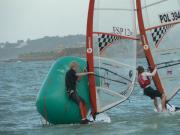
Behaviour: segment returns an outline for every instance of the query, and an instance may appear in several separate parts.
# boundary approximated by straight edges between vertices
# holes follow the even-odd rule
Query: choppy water
[[[87,125],[61,125],[46,127],[42,127],[41,123],[41,119],[40,115],[36,112],[35,102],[37,94],[42,83],[52,63],[52,61],[48,62],[23,62],[17,63],[13,62],[9,63],[0,63],[0,135],[55,135],[72,134],[76,135],[83,134],[92,135],[90,134],[107,135],[124,135],[128,134],[137,135],[180,135],[180,113],[155,113],[153,110],[153,106],[152,102],[148,97],[142,96],[142,91],[137,86],[134,92],[129,101],[127,101],[115,108],[109,111],[108,114],[111,118],[111,123],[103,123]],[[174,100],[174,104],[180,105],[180,94]]]

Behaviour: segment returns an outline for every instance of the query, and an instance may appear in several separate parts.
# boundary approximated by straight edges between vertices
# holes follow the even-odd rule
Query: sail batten
[[[176,47],[178,48],[171,48],[163,49],[165,48],[161,49],[157,49],[159,50],[155,49],[153,51],[157,53],[160,52],[158,53],[166,52],[170,52],[168,53],[174,52],[172,53],[179,51],[180,51],[180,48]]]
[[[111,59],[102,57],[100,58],[96,56],[95,57],[96,61],[98,59],[102,59],[104,61],[110,61],[108,62],[113,63],[117,66],[124,66],[128,68],[131,68],[135,70],[136,68],[136,66],[132,66],[128,64],[124,63]]]
[[[123,8],[125,9],[121,8],[122,9],[118,8],[95,8],[95,10],[108,11],[127,11],[132,12],[132,9],[127,9]],[[135,8],[134,11],[136,11]]]
[[[167,2],[169,0],[163,0],[153,3],[150,4],[142,7],[142,9],[143,9],[153,6],[158,5],[164,2]]]
[[[135,40],[139,40],[139,38],[135,37],[126,36],[118,34],[111,33],[101,32],[95,32],[97,31],[93,32],[93,33],[98,35],[99,34],[107,35],[114,36],[126,39]]]
[[[147,31],[151,30],[165,26],[171,25],[172,26],[180,23],[180,21],[176,21],[176,22],[167,23],[156,26],[153,26],[145,29],[145,31]]]

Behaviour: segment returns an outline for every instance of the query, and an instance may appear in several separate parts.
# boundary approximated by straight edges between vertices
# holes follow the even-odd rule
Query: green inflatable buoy
[[[79,73],[80,71],[81,73],[86,66],[86,60],[78,57],[62,57],[55,62],[51,68],[50,72],[49,72],[47,77],[44,82],[37,97],[36,104],[37,109],[38,111],[43,117],[45,119],[50,123],[55,124],[61,124],[80,123],[81,121],[81,117],[79,107],[74,102],[69,99],[66,91],[65,84],[65,75],[69,68],[70,63],[74,61],[78,63],[79,65]],[[89,77],[85,76],[77,83],[77,90],[79,95],[85,100],[87,107],[87,112],[90,108],[90,100],[88,82],[88,78]]]

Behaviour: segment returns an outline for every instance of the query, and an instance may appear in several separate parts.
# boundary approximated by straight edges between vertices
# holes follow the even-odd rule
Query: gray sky
[[[4,41],[15,42],[21,39],[26,40],[27,38],[34,39],[39,38],[45,36],[63,36],[71,34],[86,34],[86,26],[88,7],[89,0],[0,0],[0,42],[6,42]],[[146,0],[151,2],[156,0]]]
[[[20,39],[26,40],[28,38],[32,39],[39,38],[45,36],[62,36],[70,34],[85,34],[86,30],[86,22],[87,18],[88,4],[89,0],[0,0],[0,42],[10,41],[11,42],[15,42]]]

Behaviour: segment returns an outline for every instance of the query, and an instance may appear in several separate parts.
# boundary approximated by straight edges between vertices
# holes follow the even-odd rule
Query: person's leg
[[[166,97],[164,93],[162,94],[158,91],[156,90],[154,95],[157,97],[160,97],[161,98],[162,112],[165,112],[167,110],[166,107]]]
[[[159,113],[160,111],[160,110],[158,106],[158,102],[157,97],[162,97],[162,95],[158,90],[154,90],[152,87],[148,87],[145,91],[145,94],[151,98],[152,100],[153,98],[154,104],[154,105],[156,108]],[[162,107],[164,110],[163,106],[162,104]]]
[[[83,110],[82,108],[83,112],[84,115],[82,115],[86,117],[87,113],[87,109],[86,104],[84,100],[85,99],[82,99],[79,95],[80,100],[82,104]]]
[[[85,101],[76,93],[78,92],[74,92],[74,94],[73,92],[71,96],[73,101],[76,102],[76,103],[79,107],[82,119],[83,120],[87,119],[86,118],[86,114],[87,114]]]
[[[81,112],[82,120],[85,120],[86,118],[87,112],[85,103],[84,103],[81,101],[80,100],[79,107]]]
[[[154,104],[157,110],[157,112],[161,112],[160,111],[158,104],[158,101],[156,97],[154,99]]]
[[[166,97],[164,93],[162,95],[158,90],[154,90],[151,88],[150,96],[154,99],[155,98],[160,97],[161,98],[162,110],[164,113],[166,110]],[[158,101],[153,101],[156,102]]]
[[[162,107],[162,111],[165,112],[166,110],[166,97],[164,93],[162,95],[161,101]]]
[[[80,100],[80,104],[79,104],[81,112],[82,119],[81,124],[88,124],[89,122],[93,122],[87,119],[87,110],[85,101],[79,96]]]

